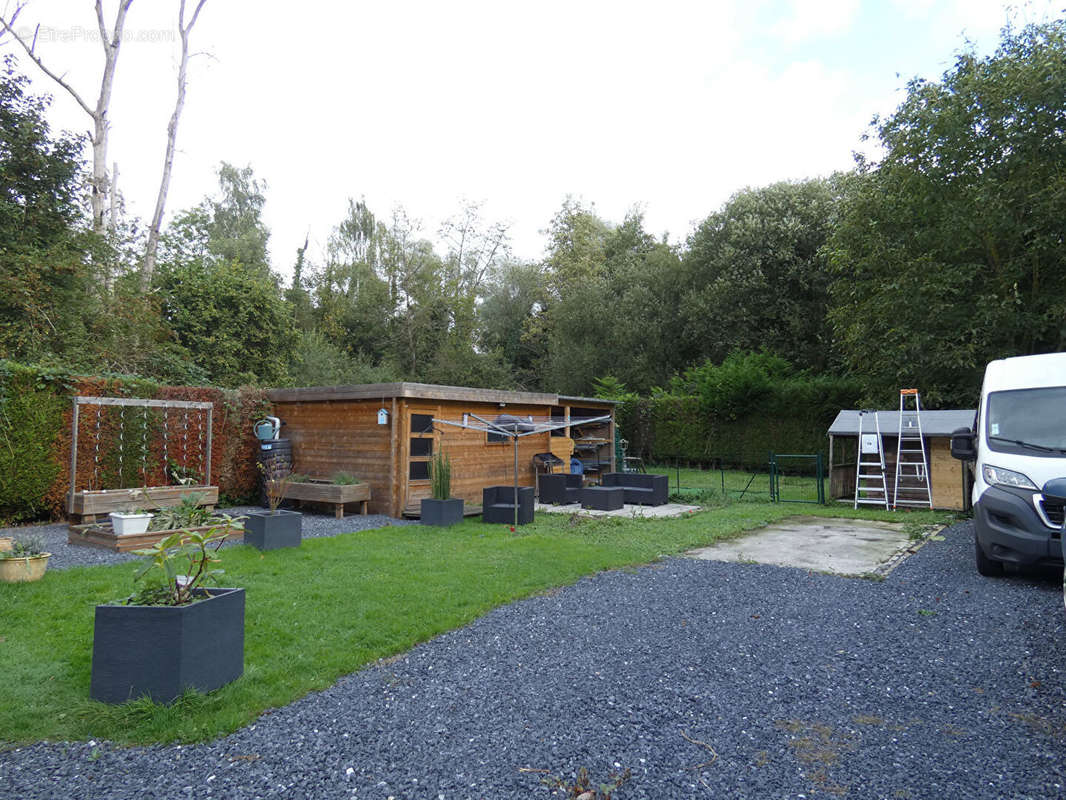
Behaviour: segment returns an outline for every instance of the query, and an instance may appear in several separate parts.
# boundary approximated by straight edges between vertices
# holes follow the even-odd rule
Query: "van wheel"
[[[980,544],[975,537],[975,544],[976,566],[979,574],[986,577],[998,577],[1004,575],[1004,566],[1002,562],[988,558],[982,549]]]

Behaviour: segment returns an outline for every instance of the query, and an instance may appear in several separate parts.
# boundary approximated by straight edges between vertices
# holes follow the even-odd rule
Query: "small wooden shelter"
[[[435,453],[443,450],[452,463],[452,494],[479,508],[483,487],[512,484],[515,457],[511,438],[442,424],[433,420],[462,420],[465,414],[492,420],[500,417],[568,420],[607,416],[609,420],[591,425],[575,425],[520,438],[518,445],[519,485],[536,486],[535,454],[552,453],[560,462],[555,471],[568,471],[571,457],[579,457],[588,473],[614,471],[614,401],[549,394],[434,385],[408,382],[269,390],[275,414],[283,421],[281,436],[292,441],[293,470],[323,479],[340,470],[352,473],[371,485],[370,513],[417,516],[420,500],[431,496],[430,463]]]
[[[922,410],[921,423],[927,458],[926,472],[929,477],[933,508],[960,510],[968,507],[968,483],[962,462],[951,457],[950,450],[950,436],[955,429],[972,426],[975,415],[975,410]],[[859,414],[858,410],[841,410],[828,430],[829,447],[830,498],[851,501],[855,494],[856,454],[858,448]],[[899,428],[899,411],[877,411],[883,443],[886,466],[886,482],[891,504]],[[875,433],[873,413],[864,415],[863,434]]]

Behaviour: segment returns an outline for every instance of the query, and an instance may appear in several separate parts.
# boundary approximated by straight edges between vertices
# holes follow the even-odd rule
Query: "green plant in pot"
[[[206,693],[234,680],[243,673],[245,595],[242,588],[210,588],[220,577],[218,550],[240,519],[223,515],[208,531],[176,531],[149,548],[133,551],[146,559],[134,574],[141,587],[122,601],[96,606],[90,694],[93,699],[108,703],[121,703],[144,696],[161,703],[169,703],[190,688]]]
[[[279,508],[292,482],[292,472],[275,460],[266,465],[262,463],[258,465],[263,475],[268,510],[248,513],[244,523],[244,542],[264,551],[289,547],[299,547],[302,539],[302,515],[298,512]]]
[[[437,451],[430,464],[432,497],[421,500],[421,521],[422,525],[448,526],[461,522],[463,518],[463,498],[451,498],[451,481],[452,467],[449,457],[442,451]]]
[[[153,512],[145,510],[140,505],[150,505],[152,500],[145,488],[129,489],[128,498],[124,504],[125,508],[121,511],[112,512],[108,515],[115,535],[120,536],[143,534],[147,531],[154,516]]]
[[[37,537],[27,536],[13,539],[9,550],[0,550],[0,582],[6,582],[10,583],[35,581],[42,578],[46,570],[51,553],[44,551],[43,541]]]

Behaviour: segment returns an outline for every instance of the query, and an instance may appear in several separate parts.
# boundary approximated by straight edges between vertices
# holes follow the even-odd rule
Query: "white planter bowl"
[[[141,534],[147,531],[151,520],[155,515],[151,513],[135,513],[111,512],[109,515],[115,535],[120,536]]]

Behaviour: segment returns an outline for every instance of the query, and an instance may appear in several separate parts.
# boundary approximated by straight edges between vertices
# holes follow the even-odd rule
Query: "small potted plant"
[[[96,606],[90,692],[92,699],[107,703],[121,703],[144,696],[158,703],[169,703],[190,688],[207,693],[243,675],[245,594],[242,588],[210,588],[221,574],[217,552],[239,518],[221,516],[218,525],[205,532],[177,531],[149,548],[133,552],[147,558],[134,577],[145,582],[139,590],[124,600]]]
[[[280,509],[279,505],[286,495],[287,490],[292,481],[292,474],[288,472],[282,473],[283,468],[276,462],[271,462],[270,466],[259,465],[264,477],[265,491],[269,510],[261,512],[250,512],[246,517],[244,524],[244,542],[262,550],[267,550],[300,546],[302,538],[302,515],[298,512]]]
[[[113,530],[116,536],[136,535],[145,533],[148,529],[154,514],[138,508],[139,501],[143,498],[150,501],[144,489],[130,489],[125,511],[111,512],[109,515]]]
[[[448,526],[462,522],[464,503],[463,498],[451,498],[451,468],[450,459],[442,452],[438,452],[433,458],[431,464],[432,498],[421,499],[421,525]]]
[[[36,537],[25,537],[14,540],[10,549],[0,551],[0,581],[9,583],[37,581],[44,576],[51,553],[43,551],[43,541]]]

